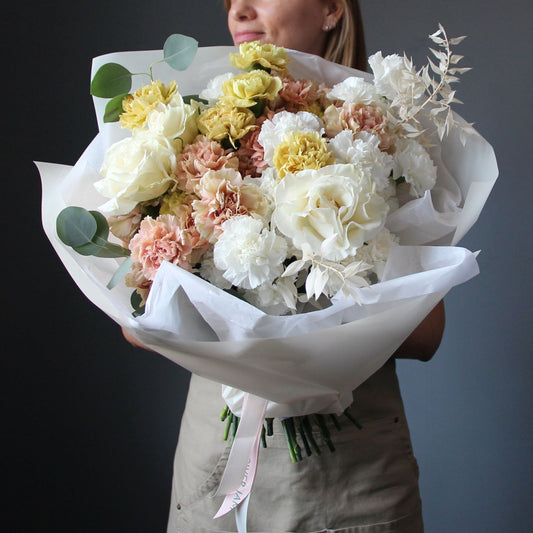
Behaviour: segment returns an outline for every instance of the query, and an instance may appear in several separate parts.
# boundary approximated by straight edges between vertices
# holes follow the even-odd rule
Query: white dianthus
[[[216,267],[223,272],[223,276],[235,286],[247,289],[253,289],[266,282],[271,282],[283,273],[283,262],[286,258],[287,246],[286,240],[264,226],[262,220],[244,215],[239,215],[226,220],[222,225],[223,232],[215,244],[214,249],[214,262]]]
[[[353,133],[349,130],[344,130],[329,141],[328,146],[332,153],[337,163],[342,163],[353,164],[371,177],[376,182],[376,190],[380,193],[390,185],[389,177],[393,168],[393,157],[379,148],[380,140],[377,136],[365,131],[360,132],[354,140]]]
[[[403,177],[410,186],[410,191],[413,196],[418,197],[423,196],[425,191],[433,188],[436,182],[437,176],[437,170],[430,156],[423,146],[414,139],[404,139],[397,144],[397,149],[394,155],[394,160],[393,177],[396,179]]]
[[[210,80],[205,88],[199,93],[199,97],[208,101],[210,105],[214,105],[221,96],[223,96],[222,86],[224,82],[234,77],[235,76],[232,72],[228,72],[217,76]]]
[[[349,77],[337,84],[327,93],[327,97],[331,100],[340,100],[357,104],[368,105],[375,105],[380,99],[378,94],[373,84],[367,82],[359,77]]]

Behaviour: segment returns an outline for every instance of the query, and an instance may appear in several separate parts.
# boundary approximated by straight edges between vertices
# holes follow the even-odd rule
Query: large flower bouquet
[[[497,168],[491,146],[449,107],[457,100],[451,86],[466,69],[456,66],[461,58],[450,51],[461,39],[448,39],[442,27],[432,37],[435,59],[418,71],[406,57],[374,55],[368,59],[374,76],[309,55],[257,43],[245,43],[237,50],[228,47],[200,48],[184,36],[171,36],[162,52],[114,53],[94,60],[92,86],[100,133],[73,168],[40,163],[43,184],[43,223],[48,236],[77,284],[93,302],[148,346],[194,372],[227,385],[222,392],[233,416],[243,415],[246,393],[257,400],[253,424],[243,423],[243,432],[257,437],[265,416],[293,417],[313,413],[342,413],[351,403],[351,391],[378,369],[450,288],[478,274],[475,254],[455,245],[476,220],[496,178]],[[133,73],[149,66],[150,81],[132,91]],[[295,459],[296,438],[289,425],[291,456]],[[248,467],[249,446],[240,469]]]

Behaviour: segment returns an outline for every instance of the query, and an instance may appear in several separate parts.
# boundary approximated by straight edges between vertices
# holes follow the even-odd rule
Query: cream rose
[[[272,221],[279,231],[290,239],[296,248],[310,246],[313,254],[327,260],[338,261],[355,254],[358,248],[378,233],[383,226],[389,209],[385,201],[376,192],[375,182],[366,174],[350,164],[342,165],[337,164],[324,167],[318,170],[309,169],[293,174],[287,174],[275,190],[276,206],[272,216]]]
[[[135,130],[132,136],[122,140],[112,145],[105,154],[103,163],[100,172],[104,178],[94,184],[99,193],[110,200],[98,208],[105,213],[115,215],[125,214],[131,211],[139,202],[151,200],[163,194],[176,179],[171,176],[176,166],[176,155],[173,145],[166,137],[155,135],[147,130]]]
[[[198,133],[197,119],[198,115],[196,106],[184,103],[182,97],[177,93],[168,104],[159,103],[150,113],[147,120],[147,128],[155,134],[166,137],[173,142],[173,145],[178,152],[181,152],[184,146],[192,142]]]

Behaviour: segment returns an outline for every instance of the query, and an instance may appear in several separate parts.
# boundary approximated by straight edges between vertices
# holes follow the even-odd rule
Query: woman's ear
[[[340,0],[324,0],[324,25],[329,27],[331,29],[335,27],[341,18],[345,8],[344,2]]]

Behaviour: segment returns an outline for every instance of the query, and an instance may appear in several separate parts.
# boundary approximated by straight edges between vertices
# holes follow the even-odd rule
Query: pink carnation
[[[202,236],[212,244],[222,232],[221,227],[224,221],[237,215],[250,215],[254,213],[263,214],[266,210],[266,202],[256,185],[244,184],[241,175],[237,172],[229,170],[207,172],[200,182],[197,192],[200,199],[193,202],[193,215],[195,223]]]
[[[184,190],[193,192],[202,176],[209,170],[219,170],[223,168],[231,168],[237,170],[239,165],[238,159],[235,153],[231,150],[225,150],[218,142],[210,140],[205,136],[199,135],[193,143],[186,146],[178,158],[176,173],[180,187]]]
[[[206,244],[201,238],[199,233],[194,224],[191,223],[192,219],[189,213],[181,219],[173,215],[161,215],[154,219],[147,217],[142,220],[138,234],[130,242],[131,257],[134,262],[140,263],[143,275],[149,280],[153,280],[162,261],[168,261],[190,271],[193,265],[200,256]]]

